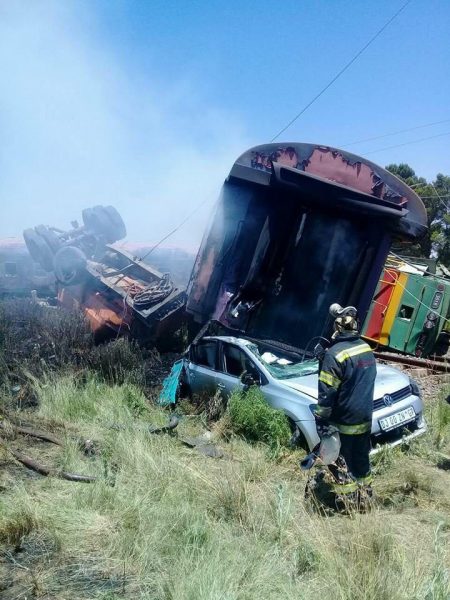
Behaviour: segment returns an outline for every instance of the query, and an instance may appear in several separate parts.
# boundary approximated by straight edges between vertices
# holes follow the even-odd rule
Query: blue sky
[[[100,203],[113,203],[125,217],[131,241],[154,241],[171,229],[197,204],[207,198],[214,199],[234,159],[249,146],[269,141],[331,78],[402,4],[405,0],[331,0],[268,2],[243,1],[61,0],[55,2],[18,0],[0,3],[0,237],[19,235],[24,227],[42,223],[64,226],[79,215],[82,207]],[[309,141],[341,147],[358,140],[450,118],[450,1],[413,0],[402,13],[324,95],[281,137],[279,141]],[[450,135],[378,152],[385,147],[450,132],[449,122],[348,147],[378,163],[407,162],[421,175],[430,178],[439,172],[450,173]],[[209,209],[205,207],[174,238],[172,242],[194,248],[201,235]]]

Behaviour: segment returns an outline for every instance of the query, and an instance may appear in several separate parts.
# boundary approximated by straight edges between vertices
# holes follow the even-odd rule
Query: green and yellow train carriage
[[[441,340],[450,334],[449,314],[450,310],[450,279],[427,272],[426,267],[411,264],[391,255],[388,259],[379,282],[363,327],[363,336],[374,344],[392,350],[419,357],[424,357],[442,350]]]

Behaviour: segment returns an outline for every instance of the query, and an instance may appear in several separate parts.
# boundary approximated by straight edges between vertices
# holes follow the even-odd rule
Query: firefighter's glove
[[[316,427],[318,435],[321,440],[325,437],[329,437],[334,433],[337,431],[336,428],[327,421],[321,419],[319,420],[316,419]]]
[[[329,423],[326,413],[329,411],[325,411],[319,406],[315,406],[313,410],[313,414],[315,419],[317,432],[320,439],[326,436],[332,435],[337,429]]]
[[[327,347],[320,343],[317,343],[313,350],[313,356],[321,363],[322,363],[327,349]]]
[[[327,434],[329,426],[329,422],[316,414],[315,415],[316,427],[319,438],[321,439]]]

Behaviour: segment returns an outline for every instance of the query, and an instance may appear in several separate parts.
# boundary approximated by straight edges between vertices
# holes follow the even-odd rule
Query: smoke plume
[[[95,3],[27,1],[1,3],[0,10],[0,133],[0,236],[19,236],[24,228],[41,223],[65,228],[73,218],[79,218],[81,209],[95,204],[113,204],[123,216],[128,228],[128,240],[156,241],[182,221],[193,208],[206,199],[214,200],[234,160],[248,145],[237,116],[212,105],[197,92],[198,84],[184,79],[180,60],[180,80],[166,82],[164,75],[129,69],[118,48],[107,42],[94,13]],[[199,242],[210,206],[206,205],[171,241],[193,249]]]

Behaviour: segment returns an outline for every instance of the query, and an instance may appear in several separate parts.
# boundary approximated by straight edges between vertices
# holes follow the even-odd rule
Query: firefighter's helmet
[[[351,306],[343,307],[336,303],[335,303],[330,306],[329,311],[331,316],[334,317],[334,326],[335,334],[345,331],[358,331],[357,312],[355,307]]]

